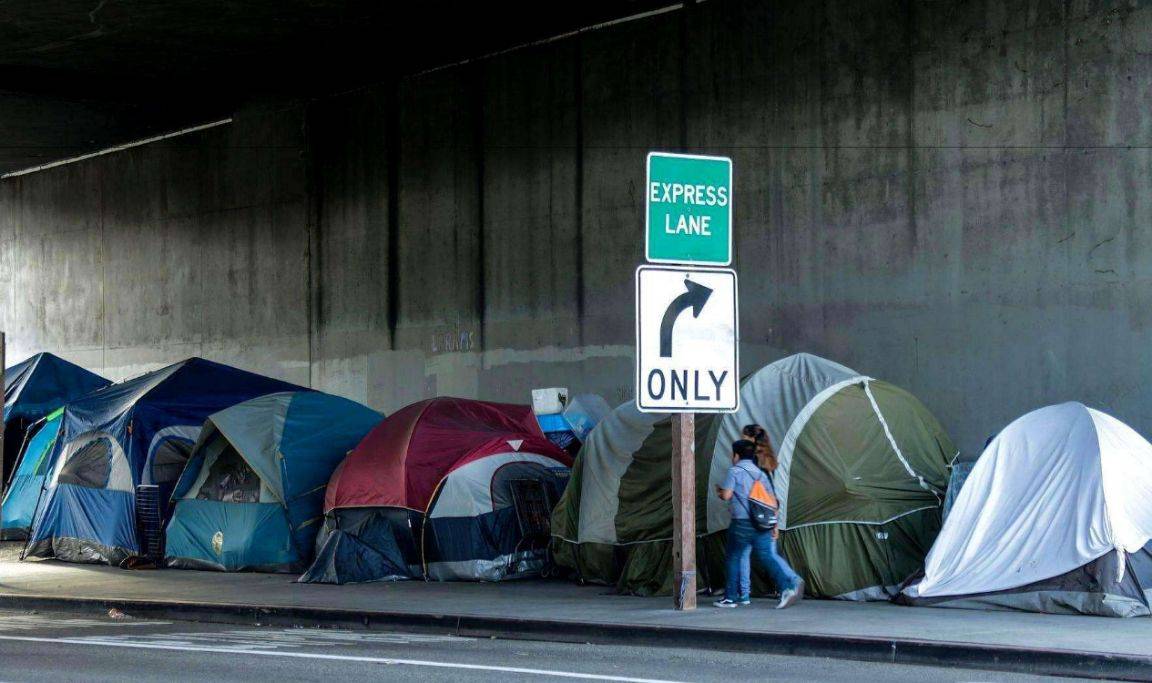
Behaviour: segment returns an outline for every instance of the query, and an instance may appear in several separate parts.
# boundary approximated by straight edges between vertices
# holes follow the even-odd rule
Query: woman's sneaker
[[[800,579],[794,588],[783,590],[780,599],[776,609],[784,609],[793,605],[802,600],[805,586],[804,580]]]
[[[739,598],[736,601],[739,606],[748,606],[752,603],[749,596],[744,596]]]
[[[725,598],[714,602],[713,605],[718,608],[735,608],[740,604],[736,601]]]

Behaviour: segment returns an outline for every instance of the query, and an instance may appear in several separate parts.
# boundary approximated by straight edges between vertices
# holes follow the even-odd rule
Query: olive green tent
[[[577,456],[568,485],[552,515],[552,550],[556,564],[574,570],[579,580],[616,585],[621,592],[640,595],[672,594],[672,560],[671,421],[667,415],[640,413],[631,401],[620,406],[601,421],[591,433]],[[706,530],[707,503],[705,498],[712,454],[713,416],[696,415],[696,529]],[[722,534],[704,532],[697,543],[698,583],[700,587],[721,586],[724,580]]]
[[[864,600],[887,598],[906,577],[918,570],[940,526],[940,505],[946,482],[946,465],[956,451],[938,422],[914,396],[900,389],[809,354],[798,354],[768,365],[742,382],[740,412],[700,422],[697,433],[697,482],[698,576],[701,587],[719,587],[723,579],[722,534],[729,522],[727,505],[708,492],[722,480],[730,463],[730,445],[745,423],[763,424],[777,447],[781,467],[773,476],[781,503],[782,552],[807,582],[809,596]],[[575,569],[584,580],[616,584],[623,593],[669,593],[671,557],[670,422],[661,416],[643,415],[626,403],[594,430],[573,468],[573,480],[553,515],[553,550],[559,564]]]
[[[884,599],[896,594],[899,584],[919,569],[940,527],[940,509],[947,481],[947,464],[955,454],[954,446],[936,419],[917,398],[903,390],[815,356],[801,354],[770,364],[743,381],[740,412],[722,418],[713,452],[712,484],[722,480],[730,440],[737,438],[742,425],[753,421],[763,425],[776,445],[780,464],[774,479],[781,504],[782,552],[806,581],[809,595],[861,600]],[[713,529],[727,522],[726,509],[716,500],[708,517]]]

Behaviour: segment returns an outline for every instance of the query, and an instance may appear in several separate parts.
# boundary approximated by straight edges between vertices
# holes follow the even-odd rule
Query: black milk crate
[[[135,504],[137,537],[142,556],[158,564],[164,559],[164,518],[160,492],[160,487],[155,485],[138,485],[136,489]]]
[[[550,520],[552,508],[549,493],[543,481],[532,479],[515,479],[510,482],[513,503],[520,528],[521,534],[524,538],[542,537],[546,539],[550,536]]]

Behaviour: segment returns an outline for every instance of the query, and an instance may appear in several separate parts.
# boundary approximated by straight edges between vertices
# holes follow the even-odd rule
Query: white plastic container
[[[532,390],[532,403],[535,415],[544,415],[562,413],[568,403],[568,388],[544,388]]]

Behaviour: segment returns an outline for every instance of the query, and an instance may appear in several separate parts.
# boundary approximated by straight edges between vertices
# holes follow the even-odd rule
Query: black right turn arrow
[[[670,303],[663,316],[660,331],[660,356],[665,358],[672,357],[672,335],[675,324],[681,313],[689,308],[693,308],[693,317],[698,318],[704,306],[711,296],[713,290],[685,278],[686,292],[678,296]]]

